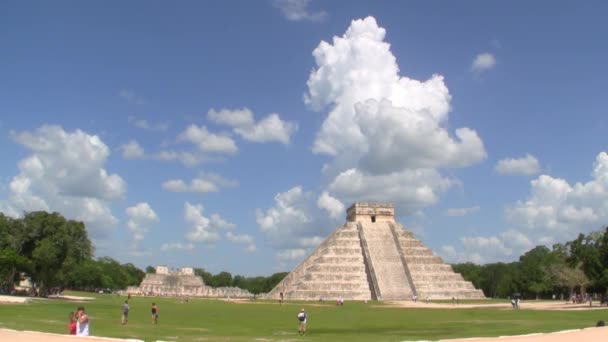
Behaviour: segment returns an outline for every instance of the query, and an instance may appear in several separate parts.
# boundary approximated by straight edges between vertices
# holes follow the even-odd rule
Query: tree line
[[[131,285],[138,285],[144,277],[144,272],[131,263],[121,264],[110,257],[93,258],[94,248],[88,236],[85,226],[82,222],[65,219],[61,214],[39,211],[25,214],[23,218],[13,219],[0,213],[0,292],[11,293],[23,275],[27,275],[35,286],[37,295],[45,296],[54,291],[60,291],[64,288],[84,290],[109,289],[121,289]]]
[[[551,249],[545,246],[537,246],[521,256],[518,261],[507,263],[498,262],[481,265],[469,263],[452,264],[454,271],[462,274],[465,279],[472,282],[476,287],[482,290],[487,297],[498,298],[505,298],[519,292],[524,298],[552,298],[553,296],[569,298],[573,293],[589,293],[606,294],[608,287],[608,226],[587,235],[580,233],[576,239],[565,243],[554,244]]]
[[[55,291],[60,291],[64,288],[89,291],[104,289],[116,290],[125,289],[129,286],[139,286],[146,273],[154,273],[154,267],[148,266],[145,272],[131,263],[123,264],[109,257],[93,258],[94,248],[88,236],[85,225],[81,222],[64,218],[61,214],[38,211],[24,214],[23,218],[14,219],[0,213],[0,293],[11,293],[24,275],[30,278],[35,287],[37,295],[46,296]],[[223,272],[214,275],[201,268],[195,268],[195,274],[202,277],[206,285],[214,287],[231,286],[245,289],[255,294],[268,292],[289,273],[276,273],[268,277],[249,277]]]

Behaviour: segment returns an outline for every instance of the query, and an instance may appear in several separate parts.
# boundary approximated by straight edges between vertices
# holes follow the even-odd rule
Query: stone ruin
[[[482,291],[475,288],[471,282],[465,281],[460,273],[455,273],[450,265],[445,263],[420,241],[414,238],[412,232],[404,230],[403,226],[394,220],[394,205],[386,203],[354,203],[347,211],[347,222],[337,229],[318,246],[316,250],[275,287],[266,297],[279,299],[282,292],[285,299],[300,300],[332,300],[338,298],[354,300],[405,300],[418,299],[485,298]]]
[[[156,273],[147,273],[139,287],[129,287],[126,292],[133,295],[160,296],[187,296],[192,297],[243,298],[250,298],[254,296],[249,291],[235,287],[222,287],[216,288],[205,285],[201,277],[195,275],[193,268],[187,267],[172,271],[166,266],[156,266]]]

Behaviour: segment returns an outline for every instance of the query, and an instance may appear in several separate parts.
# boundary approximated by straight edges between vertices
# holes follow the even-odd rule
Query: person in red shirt
[[[75,316],[74,312],[70,312],[69,317],[70,322],[69,323],[68,325],[69,335],[76,335],[76,330],[77,328]]]

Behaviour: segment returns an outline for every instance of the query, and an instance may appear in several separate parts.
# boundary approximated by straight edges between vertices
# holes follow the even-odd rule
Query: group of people
[[[76,312],[70,312],[69,317],[69,322],[68,327],[69,335],[84,336],[89,336],[90,328],[90,320],[88,315],[87,315],[83,306],[79,306]],[[128,319],[129,315],[130,307],[127,299],[122,306],[122,315],[121,324],[124,325],[128,323]],[[156,303],[152,303],[151,311],[152,319],[152,324],[158,324],[159,311],[158,307]]]
[[[89,336],[89,318],[85,311],[85,309],[83,306],[79,306],[76,312],[70,312],[69,317],[70,321],[68,327],[70,335],[83,336]]]

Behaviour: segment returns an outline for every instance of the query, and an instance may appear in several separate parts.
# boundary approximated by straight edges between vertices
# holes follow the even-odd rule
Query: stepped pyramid
[[[386,203],[358,203],[353,204],[347,211],[347,222],[335,231],[319,245],[315,251],[310,255],[269,293],[267,297],[278,299],[282,292],[285,299],[302,300],[328,300],[340,297],[352,300],[411,300],[414,295],[421,299],[480,298],[485,298],[483,292],[475,288],[471,282],[466,281],[438,256],[437,256],[410,232],[394,221],[394,205]]]

